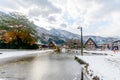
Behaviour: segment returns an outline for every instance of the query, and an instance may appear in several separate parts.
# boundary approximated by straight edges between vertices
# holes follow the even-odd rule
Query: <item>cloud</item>
[[[41,16],[46,18],[47,17],[52,14],[55,14],[61,12],[58,10],[59,11],[55,10],[54,10],[47,8],[43,8],[35,7],[31,9],[30,9],[28,14],[31,16],[35,16],[35,17],[39,16],[37,17]]]
[[[0,7],[9,8],[15,9],[19,9],[21,7],[18,5],[19,4],[13,1],[7,0],[1,0],[0,3]],[[13,4],[14,4],[14,5],[13,6]]]
[[[61,8],[60,8],[52,3],[51,1],[47,0],[18,0],[14,1],[8,0],[4,0],[0,1],[0,3],[1,6],[0,7],[4,7],[4,9],[14,11],[19,11],[20,13],[20,8],[22,10],[26,10],[26,11],[29,16],[34,16],[32,17],[36,16],[34,17],[38,16],[42,16],[45,17],[50,15],[51,14],[58,14],[62,12]],[[23,12],[24,14],[24,11]]]
[[[49,22],[56,22],[56,17],[52,16],[50,16],[47,18]]]
[[[26,2],[30,2],[28,3],[32,5],[32,7],[29,11],[29,14],[32,16],[40,16],[40,15],[44,17],[49,16],[51,14],[61,13],[61,9],[52,4],[53,3],[48,0],[26,0]]]
[[[120,1],[118,0],[18,0],[14,1],[8,0],[4,0],[0,1],[0,9],[2,10],[15,11],[22,12],[34,20],[34,21],[37,25],[42,26],[45,28],[54,27],[59,29],[63,29],[76,33],[78,33],[77,27],[80,25],[81,26],[84,28],[84,34],[88,35],[93,34],[104,36],[119,35],[119,33],[120,27],[119,29],[120,23],[119,24],[120,18]]]
[[[67,24],[62,23],[64,24],[60,24],[61,27],[66,28],[67,26]]]

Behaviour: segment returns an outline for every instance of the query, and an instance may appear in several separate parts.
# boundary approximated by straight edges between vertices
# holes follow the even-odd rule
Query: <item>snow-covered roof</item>
[[[115,43],[120,42],[120,40],[117,40],[112,43]]]

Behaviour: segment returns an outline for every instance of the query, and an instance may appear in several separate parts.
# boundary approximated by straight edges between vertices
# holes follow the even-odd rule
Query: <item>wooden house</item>
[[[86,41],[85,46],[85,48],[88,50],[95,50],[97,48],[97,44],[95,42],[92,38],[90,38]]]
[[[54,41],[50,41],[52,42],[49,42],[48,47],[51,49],[55,49],[56,47],[56,43]]]
[[[77,49],[81,48],[81,41],[78,39],[71,39],[67,41],[66,44],[68,47],[68,48],[73,49]]]

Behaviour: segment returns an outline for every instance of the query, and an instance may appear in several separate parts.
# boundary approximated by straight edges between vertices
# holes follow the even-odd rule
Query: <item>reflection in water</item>
[[[33,60],[29,60],[28,62],[28,60],[20,61],[3,65],[0,67],[0,77],[6,79],[4,78],[9,78],[6,80],[80,80],[80,66],[74,59],[74,55],[60,54],[48,54],[44,55],[40,55],[34,59]],[[11,77],[13,78],[15,79],[11,79]]]

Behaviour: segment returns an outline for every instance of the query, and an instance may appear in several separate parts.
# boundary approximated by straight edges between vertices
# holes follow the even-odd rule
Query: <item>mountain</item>
[[[40,42],[44,44],[47,44],[51,41],[53,41],[57,44],[62,44],[66,42],[62,39],[58,37],[60,36],[55,36],[49,31],[41,27],[36,26],[38,27],[36,27],[37,33],[39,35],[37,35]]]
[[[36,29],[39,33],[39,34],[43,34],[42,33],[51,35],[51,32],[41,27],[37,26]]]
[[[57,29],[52,28],[51,30],[47,30],[43,28],[39,27],[37,28],[39,36],[41,36],[42,42],[46,43],[53,40],[54,41],[58,43],[59,44],[61,44],[62,42],[62,44],[68,40],[69,39],[80,39],[80,35],[69,32],[69,31]],[[83,36],[84,43],[89,39],[87,38],[92,38],[97,44],[106,43],[107,43],[117,40],[118,38],[109,37],[105,37],[97,36],[90,35],[86,36]]]
[[[61,39],[65,40],[70,39],[80,39],[80,35],[72,33],[68,31],[57,29],[52,28],[50,31],[52,35],[57,36],[59,36]]]
[[[36,28],[39,40],[42,42],[40,43],[46,44],[50,42],[50,41],[54,41],[58,44],[63,44],[69,39],[80,39],[80,35],[72,33],[68,31],[57,29],[52,28],[51,30],[46,30],[45,28],[39,27],[37,26]]]
[[[72,33],[68,31],[58,29],[54,29],[54,28],[50,30],[51,34],[55,36],[58,36],[62,39],[66,41],[68,39],[80,39],[81,36],[77,34]],[[90,38],[92,38],[97,44],[106,43],[108,43],[116,40],[119,38],[107,37],[96,36],[90,35],[86,35],[88,36],[83,36],[83,39],[84,43]]]

